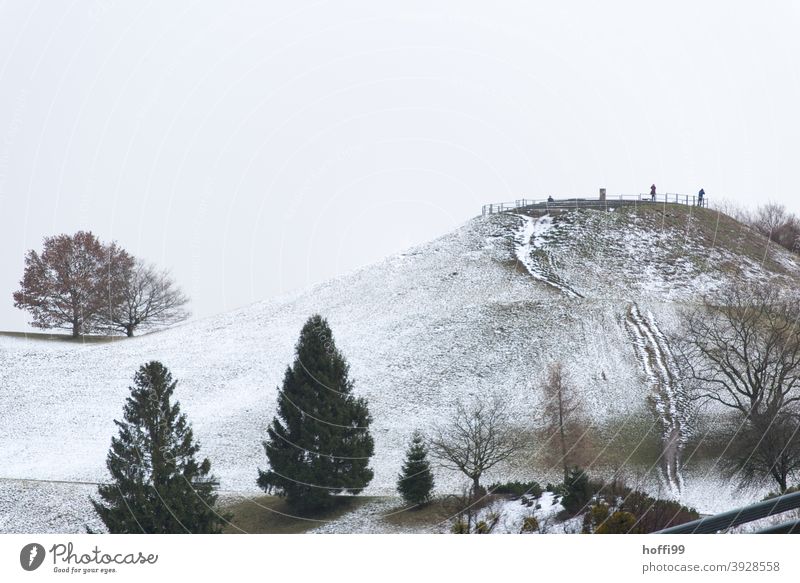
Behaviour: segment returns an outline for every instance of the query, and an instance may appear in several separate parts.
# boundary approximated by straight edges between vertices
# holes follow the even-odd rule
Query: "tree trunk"
[[[479,483],[480,476],[474,476],[473,479],[473,495],[477,497],[481,494],[481,487]]]
[[[72,321],[72,336],[76,338],[80,336],[81,330],[80,322],[77,319]]]
[[[563,398],[562,387],[559,382],[558,396],[559,416],[559,427],[562,456],[562,460],[564,475],[564,481],[566,484],[569,474],[569,470],[567,458],[566,435],[565,437],[564,421]]]
[[[787,487],[787,477],[785,472],[775,471],[774,476],[779,485],[780,490],[780,494],[786,493]]]
[[[132,325],[127,325],[126,328],[126,333],[127,337],[133,337],[134,335],[134,330]]]

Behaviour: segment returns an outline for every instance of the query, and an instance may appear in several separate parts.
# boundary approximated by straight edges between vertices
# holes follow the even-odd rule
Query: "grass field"
[[[400,498],[392,497],[358,496],[341,496],[335,509],[308,517],[298,517],[289,509],[284,500],[278,497],[265,495],[243,500],[241,499],[220,504],[221,511],[234,515],[223,532],[227,534],[299,534],[307,532],[341,518],[346,514],[374,502],[386,503],[388,509],[378,517],[378,521],[385,524],[386,531],[409,532],[429,532],[440,527],[447,529],[454,516],[462,510],[465,503],[462,498],[455,496],[441,496],[422,506],[416,507],[405,506]],[[504,497],[487,495],[473,505],[473,510],[476,511]]]
[[[327,512],[307,518],[297,516],[287,505],[283,498],[265,495],[248,499],[236,501],[222,505],[222,510],[233,515],[228,526],[222,531],[227,534],[299,534],[323,525],[334,520],[368,502],[381,499],[377,497],[361,496],[341,496],[336,507]]]
[[[47,341],[57,341],[77,343],[104,343],[123,340],[128,337],[124,336],[86,335],[75,337],[70,334],[48,333],[24,332],[0,331],[0,336],[25,339]]]

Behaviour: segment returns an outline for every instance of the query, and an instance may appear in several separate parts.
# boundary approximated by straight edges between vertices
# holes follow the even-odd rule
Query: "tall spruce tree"
[[[291,508],[300,513],[318,511],[332,506],[335,501],[333,494],[342,493],[357,494],[368,485],[374,474],[368,465],[374,450],[374,443],[369,431],[371,420],[366,401],[353,395],[353,382],[349,377],[349,366],[335,345],[330,327],[324,318],[315,314],[304,324],[295,348],[296,355],[292,366],[287,368],[278,396],[277,415],[268,428],[268,439],[263,442],[270,469],[259,470],[258,485],[266,491],[285,496]]]
[[[409,445],[401,473],[398,477],[397,488],[403,498],[408,504],[419,505],[427,503],[430,499],[434,484],[434,479],[427,456],[427,449],[422,436],[419,432],[415,432]]]
[[[195,457],[201,447],[193,439],[192,429],[177,403],[170,403],[176,384],[168,369],[158,362],[154,361],[141,366],[134,377],[134,385],[124,407],[124,421],[115,421],[119,429],[119,437],[113,437],[106,464],[113,481],[99,487],[100,501],[92,499],[93,507],[110,533],[219,533],[223,517],[214,510],[217,483],[210,473],[209,459],[198,462]]]

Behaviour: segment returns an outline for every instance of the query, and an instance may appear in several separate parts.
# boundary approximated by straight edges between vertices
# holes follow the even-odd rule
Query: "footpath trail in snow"
[[[687,432],[685,413],[685,391],[670,370],[674,365],[674,358],[665,337],[659,328],[652,313],[643,316],[638,306],[634,303],[629,307],[626,322],[632,336],[637,356],[642,365],[652,391],[655,407],[661,421],[663,430],[663,444],[662,468],[665,481],[674,492],[679,493],[683,487],[680,456],[686,440]]]
[[[541,281],[557,289],[570,297],[579,298],[584,297],[558,276],[552,267],[549,256],[543,248],[543,237],[553,226],[552,218],[549,214],[536,218],[525,215],[515,215],[524,221],[514,237],[516,257],[534,279]]]
[[[434,523],[429,525],[412,528],[394,525],[384,519],[385,517],[403,511],[397,509],[402,506],[402,502],[395,498],[388,498],[369,502],[337,519],[309,531],[310,534],[391,534],[424,533],[442,533],[448,531],[449,524]]]

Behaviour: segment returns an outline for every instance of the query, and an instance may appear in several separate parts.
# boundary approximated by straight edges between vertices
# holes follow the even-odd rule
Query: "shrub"
[[[520,533],[534,533],[539,531],[539,525],[538,521],[535,516],[530,516],[524,517]]]
[[[607,520],[609,516],[609,506],[604,502],[602,501],[591,506],[588,512],[584,515],[583,522],[582,532],[588,534],[595,532],[598,526]]]
[[[635,516],[629,512],[621,511],[615,511],[605,520],[599,524],[595,530],[595,534],[626,534],[633,533],[634,525],[636,525],[637,520]]]
[[[467,524],[463,519],[459,519],[454,522],[451,528],[451,534],[469,534],[469,529]]]
[[[645,493],[626,486],[623,481],[616,478],[612,481],[604,484],[590,481],[586,489],[598,499],[584,516],[583,532],[611,533],[618,532],[646,534],[698,519],[699,515],[694,509],[686,507],[674,501],[653,498]],[[634,523],[627,524],[628,517],[622,515],[614,516],[618,511],[634,516]],[[562,499],[562,504],[566,507]]]
[[[509,495],[517,497],[522,497],[539,498],[543,491],[540,485],[535,481],[525,482],[512,481],[503,483],[495,483],[489,486],[488,491],[493,494],[504,495]]]
[[[694,520],[698,519],[699,515],[694,509],[686,507],[674,501],[653,498],[640,491],[631,491],[623,500],[618,509],[633,514],[637,519],[636,532],[644,534],[653,532]]]

